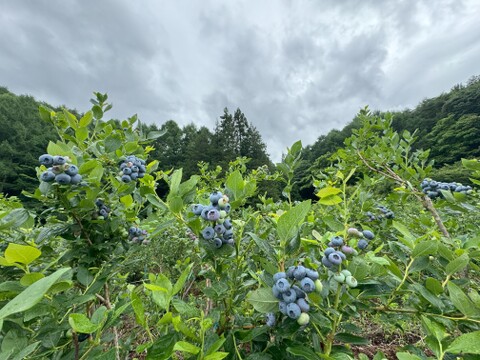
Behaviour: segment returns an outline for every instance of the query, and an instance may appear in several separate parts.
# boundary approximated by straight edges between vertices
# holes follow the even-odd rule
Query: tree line
[[[416,148],[430,149],[430,157],[435,163],[435,176],[444,181],[453,181],[468,182],[468,175],[460,165],[461,158],[472,158],[480,156],[480,76],[474,76],[465,84],[457,84],[451,90],[436,97],[422,100],[414,109],[393,112],[393,128],[400,133],[404,130],[415,132],[418,140],[415,144]],[[211,167],[220,166],[225,169],[229,163],[239,157],[250,158],[246,165],[250,170],[263,166],[274,172],[275,167],[267,152],[265,144],[260,133],[238,107],[232,114],[226,107],[212,131],[204,126],[199,127],[193,123],[181,127],[175,120],[169,120],[159,126],[143,124],[147,131],[160,131],[165,133],[154,143],[155,150],[150,153],[151,158],[159,160],[161,169],[182,168],[185,178],[199,172],[198,163],[208,163]],[[5,87],[0,87],[0,192],[10,195],[20,195],[22,190],[32,191],[38,184],[34,168],[38,165],[38,155],[45,152],[45,144],[58,138],[53,127],[40,119],[38,111],[39,104],[57,111],[61,109],[39,101],[31,96],[14,94]],[[352,130],[361,127],[361,120],[356,117],[341,130],[335,129],[324,135],[320,135],[314,143],[305,147],[303,151],[303,160],[296,171],[295,178],[298,182],[293,194],[296,199],[313,198],[312,179],[318,171],[331,163],[330,156],[343,145],[344,140],[352,134]],[[271,193],[279,193],[279,189],[269,189]]]

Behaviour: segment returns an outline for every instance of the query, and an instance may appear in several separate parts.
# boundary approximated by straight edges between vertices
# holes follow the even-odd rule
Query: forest
[[[373,111],[364,106],[347,126],[320,136],[311,146],[298,141],[288,147],[277,165],[271,162],[260,133],[239,107],[233,113],[225,108],[213,130],[193,124],[181,127],[172,119],[159,126],[142,123],[135,115],[127,119],[112,119],[108,117],[112,104],[107,94],[94,93],[91,108],[82,111],[53,105],[0,88],[0,179],[0,360],[42,359],[271,360],[371,359],[380,360],[478,359],[480,352],[480,196],[478,190],[480,183],[480,76],[437,97],[423,100],[416,108],[397,112]]]

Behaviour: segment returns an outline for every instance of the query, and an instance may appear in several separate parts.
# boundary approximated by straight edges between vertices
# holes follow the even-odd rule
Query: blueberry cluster
[[[333,268],[337,268],[341,265],[343,261],[347,260],[347,257],[351,255],[354,256],[358,254],[356,250],[346,244],[343,237],[339,236],[334,236],[328,244],[328,245],[321,260],[322,264],[329,269]],[[361,250],[365,249],[368,245],[370,239],[371,241],[374,237],[373,232],[369,230],[365,230],[361,231],[353,227],[348,229],[348,234],[352,236],[356,237],[360,239],[357,244],[357,247]]]
[[[468,194],[469,194],[473,191],[471,186],[465,186],[460,183],[454,182],[449,183],[443,182],[438,182],[429,178],[422,180],[421,184],[422,192],[432,199],[444,197],[440,190],[443,190]]]
[[[108,206],[107,207],[102,199],[98,199],[95,202],[96,207],[97,205],[97,211],[99,216],[101,216],[105,219],[107,219],[111,210]]]
[[[78,184],[82,181],[82,176],[78,173],[79,171],[78,167],[73,164],[69,164],[70,159],[66,156],[53,156],[48,154],[44,154],[39,157],[39,163],[47,167],[47,170],[40,175],[40,180],[44,182],[55,182],[61,185],[74,184]]]
[[[143,245],[147,245],[151,242],[147,238],[148,232],[137,227],[133,226],[129,228],[128,234],[129,240],[134,243],[142,243]]]
[[[126,157],[126,159],[121,161],[119,165],[121,171],[120,175],[123,182],[128,183],[144,177],[146,172],[146,164],[145,160],[138,158],[134,155],[130,155]]]
[[[377,214],[373,214],[373,213],[369,211],[365,214],[368,216],[368,220],[370,221],[381,220],[384,218],[389,219],[393,219],[394,217],[394,212],[382,205],[378,205],[377,208],[378,209],[378,213]]]
[[[233,227],[231,221],[227,216],[230,211],[231,207],[228,196],[219,191],[215,191],[210,194],[209,201],[210,199],[210,205],[195,204],[191,207],[194,214],[209,222],[209,224],[202,231],[202,237],[206,240],[212,242],[216,248],[221,248],[225,244],[232,245],[234,244],[233,233]]]
[[[306,295],[314,291],[321,292],[323,286],[319,278],[319,273],[315,270],[300,265],[289,267],[286,272],[278,272],[273,276],[274,284],[272,288],[273,295],[280,300],[279,305],[279,311],[290,318],[297,320],[299,325],[308,325],[310,318],[307,312],[311,309]],[[275,324],[275,316],[272,312],[267,315],[267,325],[272,326]]]

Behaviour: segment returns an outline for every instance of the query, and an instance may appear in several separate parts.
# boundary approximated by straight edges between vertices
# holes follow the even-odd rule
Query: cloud
[[[172,2],[112,0],[96,1],[67,0],[53,3],[47,0],[6,1],[0,16],[0,47],[0,84],[18,93],[27,93],[55,105],[62,104],[85,111],[92,91],[107,92],[114,105],[111,116],[123,119],[137,112],[142,121],[160,124],[172,118],[182,126],[192,122],[213,129],[225,106],[232,111],[239,107],[260,132],[274,161],[279,161],[282,152],[299,138],[307,145],[334,128],[342,128],[360,108],[368,104],[374,109],[388,110],[415,106],[422,98],[434,96],[478,73],[480,23],[475,15],[480,11],[480,4],[473,0],[440,0],[433,5],[427,0],[386,2],[372,1],[305,1],[220,2],[208,0],[201,2],[183,0]]]

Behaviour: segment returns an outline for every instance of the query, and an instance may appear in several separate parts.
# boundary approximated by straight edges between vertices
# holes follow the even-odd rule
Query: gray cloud
[[[107,92],[114,105],[111,116],[123,119],[137,112],[142,121],[160,124],[172,118],[182,125],[192,122],[212,129],[225,107],[234,110],[239,107],[260,131],[274,160],[278,161],[285,148],[300,138],[306,144],[313,143],[318,136],[348,123],[360,108],[368,104],[375,109],[398,109],[415,106],[422,98],[434,96],[479,73],[480,43],[478,39],[480,24],[476,16],[480,10],[480,4],[473,0],[413,1],[305,1],[220,2],[209,0],[202,2],[183,0],[172,2],[112,0],[96,1],[65,0],[60,2],[44,0],[4,1],[0,15],[0,84],[18,93],[27,93],[54,105],[63,104],[84,111],[92,91]]]

